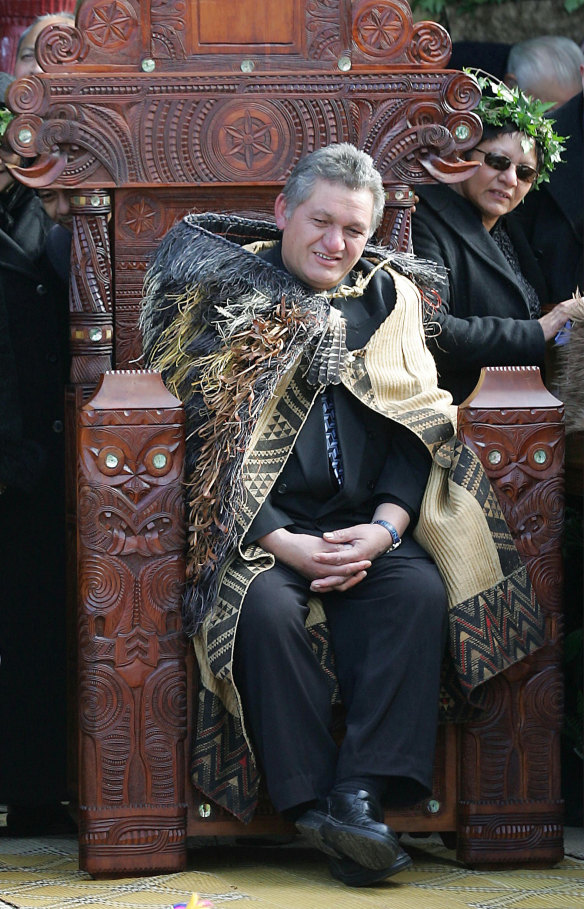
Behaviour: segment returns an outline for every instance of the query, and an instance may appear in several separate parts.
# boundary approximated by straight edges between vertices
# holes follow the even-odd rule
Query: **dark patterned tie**
[[[337,430],[336,417],[333,399],[331,390],[327,388],[321,394],[328,456],[331,468],[340,488],[343,484],[343,467],[340,447]]]

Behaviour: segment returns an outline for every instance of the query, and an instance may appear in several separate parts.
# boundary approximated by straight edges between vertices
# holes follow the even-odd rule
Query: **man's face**
[[[71,231],[73,227],[73,218],[71,213],[70,198],[72,194],[71,190],[48,187],[47,188],[36,190],[45,211],[52,220]]]
[[[14,69],[14,76],[17,78],[27,75],[42,72],[35,55],[35,47],[36,41],[41,31],[51,25],[66,25],[73,26],[74,22],[71,18],[60,14],[55,14],[44,19],[34,25],[28,34],[23,40],[18,50],[18,54]]]
[[[538,80],[535,86],[526,90],[526,93],[536,97],[543,102],[549,103],[553,103],[554,107],[549,110],[553,110],[565,104],[579,91],[578,85],[570,84],[566,85],[561,83],[551,75],[547,77],[542,75]]]
[[[373,216],[374,204],[373,193],[368,189],[353,190],[343,185],[318,178],[311,195],[306,201],[300,204],[288,216],[284,194],[277,196],[275,206],[276,224],[282,231],[282,258],[287,269],[302,281],[316,290],[327,290],[336,286],[351,270],[361,256],[368,238]]]
[[[6,147],[3,141],[0,145],[0,193],[8,189],[15,181],[15,179],[6,164],[22,165],[22,159],[17,155]]]

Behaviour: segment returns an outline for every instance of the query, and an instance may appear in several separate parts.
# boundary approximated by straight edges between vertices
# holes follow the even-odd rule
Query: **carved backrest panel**
[[[36,51],[44,73],[19,80],[9,89],[9,103],[19,115],[8,130],[11,144],[21,155],[37,160],[19,176],[32,185],[54,184],[79,191],[89,212],[93,195],[113,190],[113,271],[99,284],[75,290],[74,310],[86,314],[77,327],[73,381],[94,384],[110,354],[113,332],[115,365],[128,367],[141,351],[135,328],[143,275],[149,256],[173,221],[191,209],[269,214],[278,190],[301,155],[332,142],[349,141],[368,151],[376,161],[388,190],[388,205],[379,237],[407,250],[410,240],[410,212],[415,184],[438,179],[460,179],[471,166],[459,156],[480,137],[480,122],[472,110],[479,97],[476,82],[464,73],[444,70],[452,50],[449,36],[441,26],[428,22],[414,23],[406,0],[145,0],[83,0],[74,26],[49,26],[39,37]],[[92,232],[78,218],[73,262],[80,252],[97,262],[100,254],[91,251]],[[101,340],[87,313],[100,313]],[[107,289],[106,296],[99,302],[95,293]]]

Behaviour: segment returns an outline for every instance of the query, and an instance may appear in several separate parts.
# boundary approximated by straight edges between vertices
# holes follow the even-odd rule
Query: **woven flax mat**
[[[188,872],[141,878],[96,882],[78,868],[76,839],[49,837],[42,839],[0,839],[0,906],[18,909],[76,909],[80,907],[106,907],[110,909],[170,909],[176,903],[187,903],[193,891],[211,902],[216,909],[233,904],[251,909],[436,909],[582,909],[584,905],[584,860],[569,856],[551,870],[472,871],[459,864],[437,838],[421,839],[402,838],[402,843],[415,860],[413,868],[375,887],[362,889],[347,888],[329,876],[326,859],[296,843],[285,845],[210,845],[189,851]]]

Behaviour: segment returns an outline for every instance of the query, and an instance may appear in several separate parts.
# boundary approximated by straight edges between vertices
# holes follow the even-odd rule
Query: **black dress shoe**
[[[412,859],[404,850],[400,849],[396,859],[390,867],[383,869],[376,870],[363,867],[349,858],[331,859],[330,870],[333,877],[348,886],[358,887],[369,886],[380,882],[405,870],[413,865]]]
[[[317,806],[305,812],[295,823],[296,829],[303,835],[310,846],[317,849],[330,857],[339,859],[343,857],[336,850],[325,843],[322,831],[323,825],[329,816],[326,809]]]
[[[350,858],[362,867],[377,870],[387,869],[392,866],[398,854],[399,846],[396,834],[382,822],[383,813],[378,801],[364,789],[354,793],[335,792],[334,789],[322,806],[308,810],[296,823],[297,829],[304,834],[311,844],[332,857]]]

